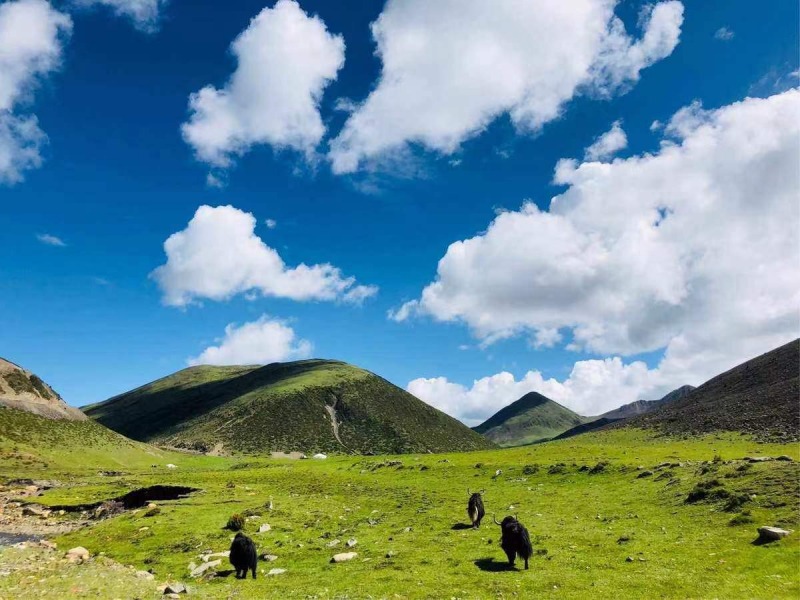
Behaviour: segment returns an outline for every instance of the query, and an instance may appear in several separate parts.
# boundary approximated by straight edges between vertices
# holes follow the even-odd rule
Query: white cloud
[[[44,77],[60,67],[63,46],[71,32],[72,22],[68,16],[55,10],[44,0],[16,0],[0,4],[0,183],[13,184],[22,181],[26,170],[39,167],[42,162],[40,151],[47,140],[34,115],[19,113],[19,107],[32,99],[33,91]]]
[[[716,40],[725,41],[729,41],[735,37],[735,32],[725,26],[723,26],[716,31],[714,36]]]
[[[518,381],[510,372],[503,372],[475,380],[470,388],[442,377],[426,379],[421,377],[408,383],[407,390],[424,401],[472,426],[478,425],[504,407],[530,392],[537,392],[580,414],[587,416],[600,414],[624,404],[640,399],[658,399],[674,388],[665,385],[657,370],[649,370],[645,363],[638,361],[626,364],[618,356],[601,360],[588,360],[576,362],[569,376],[562,381],[552,378],[547,379],[538,371],[529,371]]]
[[[218,168],[230,167],[235,157],[245,154],[253,145],[268,144],[277,149],[290,148],[303,153],[310,158],[326,130],[319,113],[319,104],[325,87],[335,79],[344,62],[344,42],[341,36],[330,34],[320,17],[309,17],[294,0],[279,0],[273,8],[264,8],[234,41],[231,50],[238,62],[236,70],[222,89],[207,86],[190,96],[189,106],[192,116],[182,126],[183,137],[193,148],[198,159]]]
[[[164,303],[171,306],[185,306],[199,299],[224,300],[241,293],[256,292],[262,295],[300,300],[340,300],[346,302],[359,303],[377,292],[377,287],[357,285],[354,277],[344,277],[339,269],[329,264],[287,266],[276,251],[264,243],[255,233],[256,220],[254,216],[231,206],[213,207],[204,205],[199,207],[185,229],[170,236],[163,244],[168,261],[151,274],[162,290]]]
[[[275,229],[277,226],[277,221],[273,219],[269,218],[271,219],[266,219],[265,222],[264,222],[268,229]]]
[[[262,315],[258,320],[237,326],[234,322],[225,327],[225,336],[219,341],[219,345],[207,347],[199,356],[186,360],[189,365],[209,364],[214,365],[235,365],[266,364],[310,357],[313,347],[309,341],[298,338],[294,330],[284,321]]]
[[[136,27],[141,30],[147,32],[153,32],[158,28],[160,12],[167,4],[169,0],[74,0],[75,5],[83,7],[96,6],[103,6],[107,7],[113,11],[115,15],[131,19]]]
[[[54,246],[59,247],[65,247],[66,243],[58,237],[53,235],[48,234],[37,234],[36,237],[40,242],[46,245]]]
[[[613,123],[611,129],[600,136],[586,149],[585,158],[588,161],[599,161],[609,159],[621,150],[627,147],[627,137],[621,126],[621,121],[618,120]]]
[[[800,89],[761,99],[750,98],[716,110],[703,110],[697,103],[678,112],[667,125],[660,150],[610,163],[562,161],[556,170],[556,182],[570,187],[552,200],[546,213],[528,202],[519,211],[500,213],[483,234],[451,244],[438,266],[437,277],[419,297],[392,313],[397,321],[424,313],[438,320],[465,322],[484,343],[520,334],[530,335],[557,328],[572,335],[568,348],[606,354],[630,354],[665,349],[658,375],[671,384],[698,383],[745,360],[795,338],[800,331],[800,263],[797,259],[800,213]]]
[[[394,164],[392,159],[408,152],[408,144],[418,144],[442,154],[453,154],[463,141],[478,134],[500,115],[507,114],[520,132],[534,132],[560,115],[566,102],[581,93],[607,96],[639,79],[640,70],[669,55],[677,44],[683,17],[683,4],[674,0],[647,7],[641,22],[643,36],[637,41],[628,36],[621,21],[614,14],[615,0],[543,0],[535,3],[524,0],[437,0],[389,0],[379,18],[371,26],[383,67],[380,79],[366,100],[354,109],[341,132],[331,143],[330,157],[334,172],[345,173],[383,163]]]

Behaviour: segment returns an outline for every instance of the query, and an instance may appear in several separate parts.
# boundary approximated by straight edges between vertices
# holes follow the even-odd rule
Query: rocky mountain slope
[[[689,385],[684,385],[674,390],[658,400],[640,400],[624,405],[593,418],[596,419],[603,418],[611,420],[624,419],[629,418],[652,411],[662,405],[684,397],[693,391],[696,387]]]
[[[586,422],[586,418],[579,415],[537,392],[530,392],[511,404],[505,407],[474,429],[501,446],[517,446],[537,442],[554,437],[571,428]]]
[[[262,366],[199,366],[189,368],[103,402],[83,408],[87,415],[102,424],[133,439],[201,451],[260,453],[275,451],[374,453],[436,452],[471,450],[493,447],[492,443],[459,422],[374,374],[343,362],[327,360],[306,360]]]
[[[795,340],[770,352],[763,354],[711,379],[684,397],[664,405],[653,411],[626,421],[625,426],[658,426],[669,432],[696,433],[724,430],[753,434],[760,437],[783,441],[800,440],[800,340]]]
[[[85,420],[86,416],[78,409],[67,405],[59,395],[38,376],[7,360],[0,358],[0,406],[21,410],[53,419]]]

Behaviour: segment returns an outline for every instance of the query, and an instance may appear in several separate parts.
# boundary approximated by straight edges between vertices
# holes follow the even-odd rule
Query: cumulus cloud
[[[627,147],[627,137],[621,125],[621,121],[618,120],[613,123],[611,129],[600,136],[586,149],[585,156],[585,160],[590,161],[607,160],[623,149]]]
[[[103,6],[108,8],[113,11],[115,15],[131,19],[135,26],[139,29],[146,32],[152,32],[157,30],[159,22],[160,12],[167,4],[168,0],[74,0],[75,4],[82,7],[97,6]]]
[[[189,365],[209,364],[214,365],[235,365],[266,364],[310,357],[312,350],[312,345],[309,341],[298,338],[294,330],[284,321],[263,315],[258,320],[240,325],[232,323],[225,327],[225,334],[217,346],[209,346],[199,356],[186,360]]]
[[[189,100],[190,118],[182,127],[183,138],[193,149],[198,159],[214,167],[225,168],[230,167],[235,157],[243,155],[254,145],[269,144],[276,149],[293,148],[310,158],[326,130],[319,112],[319,104],[325,87],[337,77],[337,73],[344,63],[344,42],[342,36],[330,34],[320,17],[307,15],[294,0],[279,0],[274,7],[263,9],[234,41],[230,49],[239,63],[230,79],[221,90],[209,85],[191,95]]]
[[[408,383],[407,390],[424,401],[472,426],[478,425],[504,407],[530,392],[537,392],[582,415],[597,415],[638,399],[658,399],[672,389],[666,385],[657,370],[648,369],[645,363],[638,361],[625,364],[621,358],[614,357],[601,360],[588,360],[576,362],[569,376],[562,381],[552,378],[547,379],[538,371],[529,371],[518,381],[510,372],[503,372],[476,380],[469,387],[450,381],[444,377],[416,379]]]
[[[558,166],[555,180],[569,189],[552,199],[548,212],[528,202],[519,211],[500,213],[483,234],[451,244],[438,266],[437,277],[420,296],[392,313],[397,321],[422,313],[438,320],[466,322],[478,339],[489,342],[519,334],[540,336],[542,331],[557,329],[568,335],[570,349],[625,355],[664,349],[659,375],[672,384],[697,383],[799,335],[800,263],[797,259],[800,176],[800,90],[795,89],[764,99],[749,98],[716,110],[705,110],[697,103],[676,113],[664,129],[666,136],[657,152],[616,160],[611,163],[569,161]]]
[[[362,104],[343,103],[352,112],[339,135],[332,141],[329,156],[335,173],[348,173],[375,164],[393,164],[392,157],[403,157],[413,143],[446,155],[457,151],[463,141],[478,134],[495,119],[506,113],[520,132],[534,132],[561,114],[564,104],[579,93],[607,96],[639,79],[640,70],[669,55],[678,42],[683,18],[683,4],[673,0],[648,6],[641,18],[642,38],[634,39],[626,33],[623,23],[614,14],[615,0],[546,0],[534,3],[521,0],[437,0],[389,0],[379,18],[371,26],[383,70],[375,88]]]
[[[66,243],[58,237],[50,234],[37,234],[36,237],[40,242],[46,245],[54,246],[59,247],[65,247]]]
[[[231,206],[213,207],[205,205],[199,207],[185,229],[170,236],[164,243],[167,262],[153,271],[151,275],[162,290],[164,304],[181,307],[203,298],[220,301],[244,293],[300,300],[337,300],[354,303],[359,303],[378,292],[376,286],[356,285],[355,277],[344,277],[339,269],[329,264],[287,266],[275,249],[266,245],[255,233],[256,220],[254,216]]]
[[[44,0],[16,0],[0,4],[0,183],[13,184],[23,180],[25,171],[38,167],[42,164],[41,150],[47,139],[33,114],[19,114],[20,106],[30,102],[34,90],[43,78],[60,67],[63,48],[71,32],[72,22],[68,15],[59,12]]]

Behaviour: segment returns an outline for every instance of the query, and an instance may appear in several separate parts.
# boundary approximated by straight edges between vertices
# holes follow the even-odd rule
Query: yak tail
[[[523,525],[521,533],[522,542],[519,553],[521,558],[526,560],[532,556],[533,552],[532,546],[529,535],[528,531]]]

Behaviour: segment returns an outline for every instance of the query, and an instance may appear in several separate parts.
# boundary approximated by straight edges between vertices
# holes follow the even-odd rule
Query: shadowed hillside
[[[585,422],[585,418],[536,392],[530,392],[511,404],[505,407],[474,429],[501,446],[517,446],[552,438],[565,431]]]
[[[800,341],[796,340],[746,362],[710,380],[685,397],[663,406],[654,411],[626,421],[625,425],[638,426],[659,426],[669,432],[695,433],[725,430],[754,434],[760,437],[787,441],[800,439],[800,386],[797,379],[800,369]]]
[[[492,447],[491,443],[462,424],[374,374],[339,361],[306,360],[258,367],[250,366],[223,367],[205,366],[191,367],[122,395],[84,409],[91,418],[133,439],[203,451],[260,453],[272,451],[387,453],[472,450]]]

